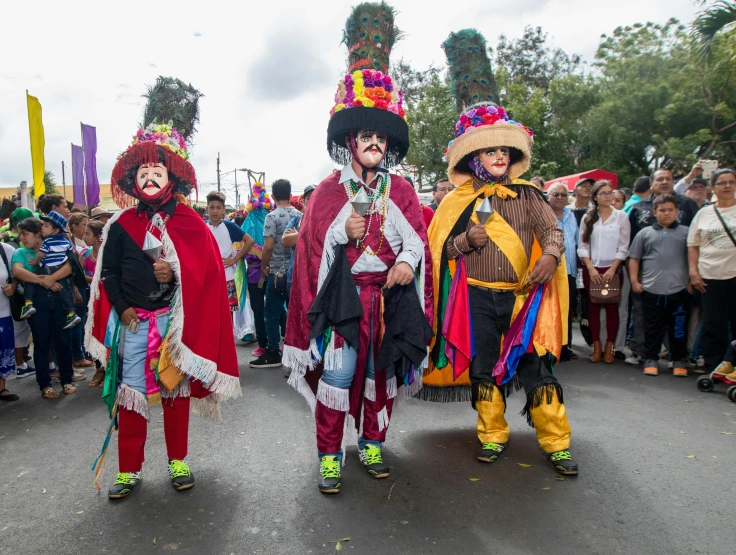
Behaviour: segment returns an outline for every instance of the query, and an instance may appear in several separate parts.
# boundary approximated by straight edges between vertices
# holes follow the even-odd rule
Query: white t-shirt
[[[595,223],[588,243],[582,242],[587,223],[587,216],[582,217],[579,233],[580,240],[577,253],[580,258],[589,258],[594,267],[599,268],[610,267],[616,259],[623,261],[627,258],[630,240],[631,227],[627,214],[614,208],[611,214],[604,223],[600,217]]]
[[[217,226],[213,226],[208,223],[208,226],[212,233],[218,245],[222,259],[229,258],[234,256],[233,241],[226,222],[224,220]],[[227,281],[233,280],[235,276],[235,267],[233,266],[225,268],[225,276]]]
[[[0,318],[10,317],[11,315],[9,299],[0,291]],[[3,286],[7,284],[8,272],[4,263],[0,259],[0,286]],[[4,249],[8,261],[8,265],[12,264],[11,260],[15,249],[11,246],[5,243],[0,243],[1,247]]]
[[[736,247],[726,233],[722,223],[716,214],[713,205],[702,207],[690,224],[688,239],[688,246],[699,246],[698,271],[703,279],[725,280],[736,277]],[[736,237],[736,205],[731,207],[718,209],[728,226],[732,234]]]

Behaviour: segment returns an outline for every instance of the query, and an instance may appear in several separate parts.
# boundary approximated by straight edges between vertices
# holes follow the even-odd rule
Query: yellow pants
[[[552,453],[570,448],[570,429],[564,404],[560,403],[558,397],[554,395],[550,404],[542,403],[538,406],[531,409],[531,416],[540,446],[545,453]],[[477,432],[478,438],[483,443],[487,442],[504,443],[508,442],[509,436],[509,427],[504,417],[505,405],[501,391],[494,386],[491,401],[476,401],[476,408],[478,413]]]

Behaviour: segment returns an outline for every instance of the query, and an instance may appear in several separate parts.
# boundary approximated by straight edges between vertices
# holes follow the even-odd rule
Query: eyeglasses
[[[732,186],[736,186],[736,180],[731,180],[729,181],[719,181],[714,184],[717,186],[726,186],[730,185]]]
[[[614,194],[613,191],[608,191],[604,192],[600,192],[595,196],[604,197],[609,197],[613,195]]]
[[[567,198],[569,194],[565,193],[552,193],[554,194],[550,194],[549,197],[554,198]]]

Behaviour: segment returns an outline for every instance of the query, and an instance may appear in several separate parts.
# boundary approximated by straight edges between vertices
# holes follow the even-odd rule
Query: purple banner
[[[73,194],[73,199],[74,203],[83,206],[87,206],[84,188],[84,157],[82,147],[73,144],[71,145],[72,153],[72,172]]]
[[[97,175],[96,164],[96,153],[97,149],[96,132],[96,128],[92,126],[81,124],[84,160],[84,169],[86,184],[86,194],[88,206],[97,205],[100,203],[100,187]]]

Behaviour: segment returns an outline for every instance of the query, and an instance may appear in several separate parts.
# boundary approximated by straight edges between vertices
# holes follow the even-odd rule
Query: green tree
[[[46,170],[44,173],[44,194],[57,194],[57,184],[55,176],[51,171]],[[32,184],[28,189],[28,195],[35,196],[34,186]]]
[[[714,39],[721,32],[729,30],[733,30],[736,26],[736,3],[723,0],[719,0],[711,6],[699,13],[692,25],[692,30],[696,43],[700,58],[708,59],[711,54]],[[699,3],[703,5],[707,2],[703,1]]]

